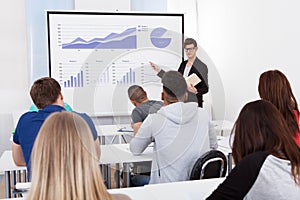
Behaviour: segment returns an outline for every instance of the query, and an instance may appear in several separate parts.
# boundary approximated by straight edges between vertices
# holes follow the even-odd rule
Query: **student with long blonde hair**
[[[38,135],[34,145],[31,158],[32,168],[32,172],[31,187],[27,199],[34,200],[68,200],[81,199],[96,200],[103,199],[107,200],[116,199],[130,199],[124,195],[110,195],[107,191],[102,180],[98,163],[99,159],[95,150],[94,143],[90,129],[86,122],[78,114],[67,112],[57,112],[50,115],[43,124]]]

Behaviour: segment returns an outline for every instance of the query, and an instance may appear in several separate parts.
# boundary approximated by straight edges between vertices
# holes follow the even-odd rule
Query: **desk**
[[[110,189],[107,191],[111,194],[124,194],[128,195],[131,199],[132,200],[156,200],[155,196],[152,193],[145,189],[145,187],[131,187],[133,188],[128,188],[114,189]]]
[[[106,171],[103,171],[103,175],[106,177],[107,183],[107,187],[111,189],[111,179],[110,181],[111,174],[110,165],[113,164],[117,164],[116,166],[116,170],[119,170],[119,163],[123,163],[124,168],[124,172],[126,176],[126,184],[127,188],[130,184],[129,179],[129,165],[130,163],[148,161],[152,161],[153,150],[152,148],[154,147],[148,147],[142,154],[138,156],[134,156],[130,151],[129,148],[129,144],[113,144],[111,145],[102,145],[101,147],[101,151],[100,164],[104,165]],[[218,136],[218,142],[219,146],[218,150],[222,151],[225,155],[228,155],[228,173],[230,172],[232,168],[232,164],[231,149],[229,143],[229,136],[225,137],[221,136]],[[119,184],[119,182],[117,179],[117,183]]]
[[[113,137],[110,143],[112,144],[118,135],[119,141],[118,143],[121,143],[121,138],[123,139],[126,144],[127,142],[124,135],[128,135],[133,136],[133,131],[130,125],[131,124],[119,124],[117,125],[100,125],[96,126],[96,129],[98,133],[98,137],[100,137],[101,143],[101,144],[105,144],[106,143],[105,141],[106,137],[110,137],[109,136]]]
[[[231,135],[230,134],[234,124],[233,122],[225,120],[213,120],[212,123],[214,126],[216,133],[216,135],[225,136]]]
[[[145,152],[138,156],[134,156],[129,149],[129,144],[114,144],[110,145],[101,145],[101,156],[99,164],[104,165],[106,169],[106,173],[102,174],[106,176],[107,184],[108,188],[111,188],[111,184],[110,177],[111,179],[110,168],[110,164],[116,164],[116,168],[119,169],[119,164],[123,162],[126,181],[126,185],[129,186],[129,163],[135,162],[152,161],[153,147],[150,147],[145,150]],[[16,177],[16,171],[26,170],[26,167],[19,167],[15,165],[12,156],[12,151],[5,151],[2,155],[0,159],[0,171],[5,171],[6,187],[6,196],[7,198],[11,197],[11,191],[10,187],[11,183],[10,176],[11,171],[13,170],[12,177]],[[225,154],[225,155],[229,155],[228,162],[228,169],[230,173],[232,166],[231,149],[229,143],[229,136],[226,137],[218,136],[218,141],[219,147],[217,148]],[[12,179],[12,185],[16,184],[15,178]],[[119,184],[119,180],[117,183]]]
[[[20,173],[23,169],[24,176],[24,180],[27,180],[26,173],[26,168],[25,166],[23,167],[16,166],[13,160],[12,155],[12,151],[4,151],[0,159],[0,170],[1,172],[5,172],[5,184],[6,198],[8,198],[12,197],[12,192],[11,187],[14,187],[18,178],[18,182],[21,182],[21,173]]]
[[[103,174],[106,178],[107,182],[107,187],[111,189],[111,185],[110,176],[111,178],[110,169],[110,164],[116,164],[116,170],[119,170],[119,163],[123,163],[124,170],[126,181],[127,188],[130,184],[129,179],[130,179],[129,166],[130,163],[148,161],[152,161],[153,147],[148,147],[142,154],[138,156],[134,156],[130,151],[129,148],[129,144],[113,144],[111,145],[102,145],[101,148],[100,164],[105,166],[106,170]],[[119,184],[119,182],[117,179],[117,184]]]
[[[231,145],[230,136],[217,136],[218,148],[218,149],[222,151],[226,154],[231,153],[232,149],[231,151]],[[231,139],[232,141],[233,139],[233,138]]]
[[[99,136],[101,140],[101,144],[105,144],[105,137],[107,137],[112,136],[113,138],[111,142],[110,143],[112,144],[118,135],[119,141],[120,144],[122,138],[126,144],[127,142],[124,136],[124,135],[128,135],[133,136],[133,131],[130,125],[131,124],[119,124],[117,125],[100,125],[96,126],[97,131]],[[230,133],[233,127],[234,123],[230,121],[224,120],[213,120],[212,123],[216,132],[217,135],[224,136],[228,136]],[[124,131],[119,131],[120,129]]]
[[[110,189],[107,191],[111,194],[125,194],[129,196],[133,200],[160,200],[171,199],[178,200],[176,199],[185,200],[193,200],[204,199],[212,193],[214,189],[216,189],[219,184],[223,182],[225,178],[216,178],[214,179],[207,179],[191,181],[186,181],[169,183],[157,184],[146,185],[143,187],[126,188],[116,189]],[[22,188],[27,188],[30,186],[27,184],[22,184]]]
[[[129,164],[135,162],[152,161],[152,157],[153,147],[147,148],[144,153],[138,156],[134,156],[129,149],[129,144],[114,144],[112,145],[101,145],[101,156],[99,164],[106,166],[106,173],[103,173],[107,178],[108,183],[107,184],[109,189],[111,187],[111,183],[110,178],[111,178],[110,169],[110,164],[116,164],[116,168],[118,169],[121,162],[124,166],[124,170],[126,181],[126,186],[129,186],[130,182],[129,181]],[[4,151],[0,159],[0,171],[5,171],[5,183],[6,197],[8,198],[12,197],[12,192],[11,187],[15,186],[17,182],[21,182],[20,174],[21,170],[26,171],[26,167],[20,167],[15,165],[12,156],[12,151]],[[18,176],[16,176],[16,171],[17,173]],[[27,180],[26,177],[23,179]],[[12,181],[11,178],[11,174],[12,176]]]
[[[109,193],[114,194],[125,194],[129,196],[133,200],[141,200],[139,199],[148,200],[153,200],[151,199],[160,200],[171,199],[178,200],[176,199],[185,200],[193,200],[204,199],[210,195],[219,184],[223,182],[225,178],[216,178],[214,179],[207,179],[191,181],[186,181],[169,183],[144,185],[144,187],[128,188],[116,189],[108,190]]]

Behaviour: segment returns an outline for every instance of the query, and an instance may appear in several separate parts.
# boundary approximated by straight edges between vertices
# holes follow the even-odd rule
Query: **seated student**
[[[94,147],[92,135],[89,127],[85,120],[76,113],[66,112],[58,112],[52,114],[46,119],[41,128],[36,139],[32,152],[31,160],[32,168],[32,172],[31,187],[27,199],[34,200],[67,200],[82,199],[96,200],[103,199],[107,200],[112,199],[130,199],[125,195],[110,195],[107,191],[103,183],[98,163],[99,157]]]
[[[284,74],[278,70],[270,70],[265,72],[260,75],[258,88],[259,94],[262,99],[267,100],[274,104],[281,113],[285,119],[288,125],[292,132],[290,132],[298,146],[300,147],[300,141],[299,118],[299,111],[296,99],[292,91],[290,84],[288,80]]]
[[[136,133],[141,124],[149,114],[155,113],[163,106],[163,102],[159,101],[151,100],[148,99],[147,94],[141,86],[135,85],[133,85],[128,88],[128,96],[131,102],[135,107],[132,112],[131,114],[132,126],[133,128],[135,133]]]
[[[198,108],[198,104],[195,102],[184,103],[187,97],[187,83],[181,74],[176,71],[170,71],[165,73],[162,78],[164,101],[164,106],[157,113],[151,114],[145,119],[134,138],[130,141],[130,149],[133,154],[138,155],[146,149],[150,143],[154,142],[154,148],[151,172],[150,184],[180,181],[188,180],[190,175],[191,170],[196,160],[203,154],[213,148],[217,147],[216,137],[207,112],[203,108]]]
[[[163,106],[163,102],[159,101],[151,100],[148,99],[147,94],[141,86],[135,85],[133,85],[128,88],[128,96],[130,100],[135,107],[132,112],[131,117],[132,123],[132,127],[135,133],[137,132],[142,123],[149,114],[155,113]],[[133,167],[133,171],[136,175],[131,176],[131,186],[142,186],[149,183],[150,177],[151,162],[141,162],[143,163],[134,164]]]
[[[235,200],[244,199],[281,199],[296,200],[300,199],[300,149],[293,140],[290,134],[290,130],[287,125],[284,119],[277,108],[269,102],[264,100],[258,100],[247,104],[243,107],[235,123],[233,131],[234,139],[232,149],[232,154],[236,165],[222,184],[207,198],[208,200],[229,199]]]
[[[61,92],[61,88],[58,82],[54,79],[49,77],[45,77],[35,81],[31,88],[30,93],[32,100],[39,110],[38,112],[27,112],[21,116],[18,122],[13,138],[12,148],[13,156],[14,161],[16,165],[23,166],[27,166],[28,173],[30,181],[30,157],[33,145],[38,132],[44,121],[51,113],[65,111],[64,107],[63,96]],[[96,129],[91,119],[88,115],[84,114],[78,114],[84,118],[89,125],[95,141],[95,148],[100,156],[100,146],[98,138]]]

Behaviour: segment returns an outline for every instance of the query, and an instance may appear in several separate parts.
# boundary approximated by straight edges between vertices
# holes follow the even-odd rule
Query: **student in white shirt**
[[[191,170],[196,160],[203,154],[211,149],[217,147],[216,137],[207,112],[203,109],[198,107],[198,103],[194,102],[184,103],[187,97],[187,85],[185,80],[179,72],[175,71],[170,71],[165,73],[162,79],[164,102],[164,106],[156,113],[148,115],[135,136],[131,141],[130,145],[130,149],[133,154],[137,155],[143,152],[150,143],[154,142],[154,149],[151,173],[150,184],[155,183],[182,181],[188,180],[190,175]]]

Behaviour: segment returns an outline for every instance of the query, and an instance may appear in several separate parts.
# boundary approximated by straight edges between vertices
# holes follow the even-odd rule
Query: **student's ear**
[[[185,103],[187,101],[188,97],[188,93],[187,91],[184,95],[184,99],[183,99]]]
[[[63,100],[63,96],[61,92],[59,93],[59,97],[62,101]]]
[[[163,102],[165,98],[164,97],[164,92],[162,92],[161,95],[161,99]]]
[[[58,98],[56,102],[59,103],[60,106],[64,107],[64,105],[63,96],[61,92],[60,91]]]
[[[132,100],[130,100],[133,105],[136,106],[136,101]]]

